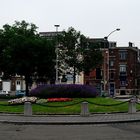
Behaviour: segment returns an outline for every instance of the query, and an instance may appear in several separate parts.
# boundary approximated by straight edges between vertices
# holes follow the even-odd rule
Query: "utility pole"
[[[104,92],[105,93],[107,89],[106,90],[106,86],[109,81],[109,52],[107,48],[107,51],[104,44],[103,56],[104,56],[103,70],[103,83],[104,85],[103,86],[104,90],[103,88]],[[108,43],[108,37],[114,33],[114,32],[119,31],[121,30],[118,28],[116,29],[111,32],[106,36],[104,38]],[[109,85],[108,86],[109,88]]]
[[[59,74],[58,65],[58,50],[59,52],[58,48],[59,50],[58,45],[59,45],[57,40],[56,49],[55,47],[56,59],[56,67],[55,65],[56,71],[55,84],[58,84],[59,82],[59,75],[58,72]],[[56,28],[56,36],[58,33],[58,28],[61,26],[59,25],[54,25]]]

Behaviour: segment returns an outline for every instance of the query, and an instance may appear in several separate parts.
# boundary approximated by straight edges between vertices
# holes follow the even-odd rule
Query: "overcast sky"
[[[38,27],[38,31],[55,31],[54,24],[60,24],[59,30],[67,30],[70,26],[74,27],[77,31],[81,31],[82,34],[91,38],[102,38],[108,35],[109,33],[117,28],[122,29],[118,32],[115,32],[109,36],[109,41],[117,41],[118,46],[127,46],[129,41],[133,43],[140,48],[140,0],[0,0],[0,28],[7,23],[11,25],[13,24],[15,20],[19,21],[24,20],[30,23],[34,23]]]

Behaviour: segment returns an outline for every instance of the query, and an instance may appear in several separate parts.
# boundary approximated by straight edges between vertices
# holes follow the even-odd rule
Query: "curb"
[[[99,115],[99,114],[88,116],[83,116],[85,117],[78,115],[39,115],[25,116],[22,114],[1,114],[0,117],[0,123],[10,124],[23,125],[87,125],[102,124],[106,124],[123,123],[133,123],[140,122],[140,113],[131,114],[125,113],[120,113],[122,114],[117,113],[115,114],[105,114]]]
[[[55,121],[57,122],[49,121],[18,121],[14,120],[16,121],[10,120],[0,120],[0,123],[6,124],[10,124],[23,125],[90,125],[105,124],[113,124],[128,123],[136,123],[140,122],[140,119],[135,119],[131,120],[119,120],[103,121],[86,121],[88,122],[84,121],[78,121],[80,122],[72,121]]]
[[[128,120],[126,121],[110,121],[96,122],[33,122],[29,121],[31,122],[22,121],[18,122],[20,121],[0,121],[0,123],[6,124],[10,124],[23,125],[90,125],[105,124],[115,124],[120,123],[118,124],[123,123],[135,123],[140,122],[140,120]]]

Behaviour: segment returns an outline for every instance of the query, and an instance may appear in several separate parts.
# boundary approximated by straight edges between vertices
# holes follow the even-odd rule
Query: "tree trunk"
[[[76,82],[76,70],[74,65],[74,69],[73,67],[74,70],[73,75],[73,84],[77,83]]]
[[[29,76],[26,75],[25,78],[26,92],[26,96],[29,96],[29,88],[28,90],[29,82]]]

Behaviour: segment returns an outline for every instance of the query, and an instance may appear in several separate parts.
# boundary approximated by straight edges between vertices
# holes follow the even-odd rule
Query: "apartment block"
[[[104,59],[102,65],[98,68],[97,68],[92,71],[87,75],[84,75],[84,84],[87,84],[92,85],[97,87],[99,95],[106,94],[110,96],[125,95],[127,95],[132,94],[132,95],[136,94],[140,94],[140,50],[136,47],[131,44],[133,43],[129,43],[129,45],[125,47],[116,47],[116,45],[114,42],[115,45],[110,44],[110,42],[108,42],[108,47],[106,47],[106,45],[102,44],[101,51],[102,49],[102,54]]]
[[[114,94],[117,95],[136,94],[138,92],[138,88],[137,84],[138,78],[139,68],[138,70],[139,64],[139,49],[136,47],[134,47],[129,44],[129,46],[127,47],[119,47],[109,48],[109,83],[108,87],[109,91],[109,94],[114,95]]]

